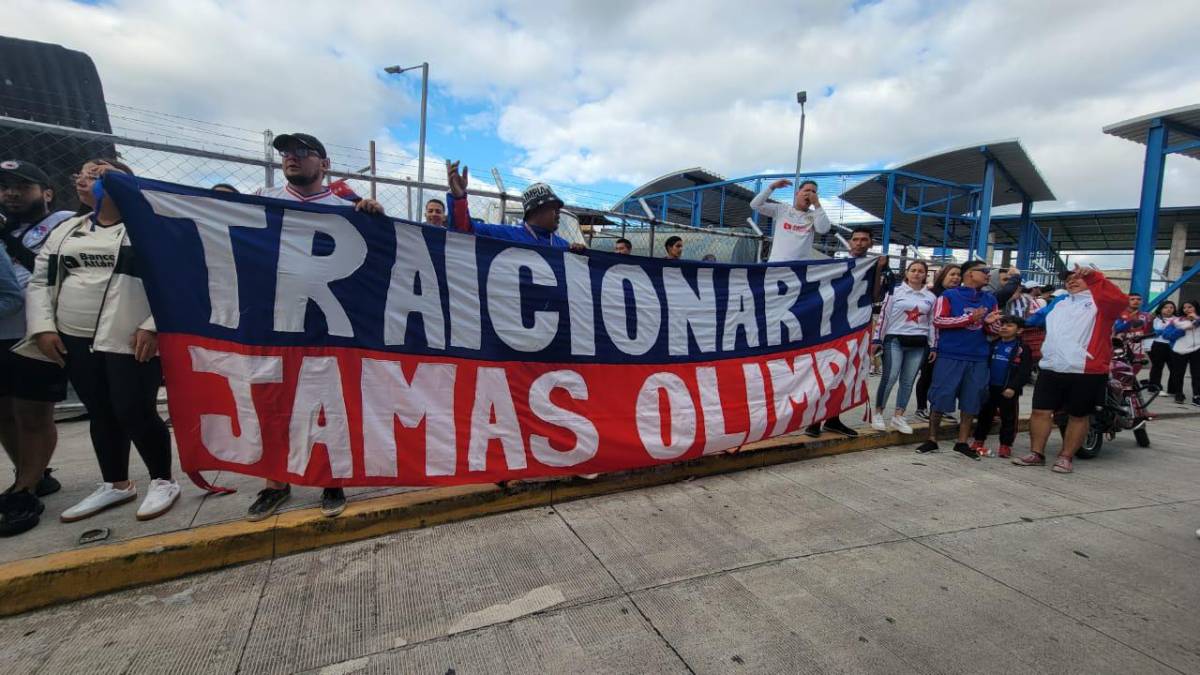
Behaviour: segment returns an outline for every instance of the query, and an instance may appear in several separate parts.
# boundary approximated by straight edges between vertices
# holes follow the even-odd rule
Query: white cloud
[[[96,8],[60,0],[11,0],[6,6],[6,34],[64,44],[93,55],[112,101],[255,129],[313,129],[332,142],[362,148],[371,132],[413,117],[416,103],[380,67],[428,60],[438,93],[486,107],[485,113],[443,123],[457,130],[491,129],[522,153],[511,174],[566,183],[639,182],[677,168],[701,165],[730,176],[792,165],[798,119],[795,89],[810,91],[805,163],[809,168],[861,168],[896,162],[984,140],[1019,136],[1066,208],[1132,207],[1137,203],[1143,148],[1099,132],[1103,125],[1149,112],[1200,101],[1200,64],[1192,35],[1200,20],[1200,5],[1188,0],[1163,0],[1146,12],[1123,2],[880,2],[856,9],[850,2],[813,3],[698,0],[545,3],[535,0],[465,2],[452,8],[419,2],[317,3],[119,0]],[[1200,203],[1200,162],[1172,157],[1163,201],[1169,204]],[[386,140],[407,158],[413,155],[412,139]]]

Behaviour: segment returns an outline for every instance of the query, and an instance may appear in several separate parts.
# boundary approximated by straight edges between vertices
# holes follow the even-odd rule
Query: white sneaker
[[[872,416],[871,427],[878,431],[886,431],[886,422],[882,413],[880,412],[875,412]]]
[[[891,419],[891,426],[897,430],[904,434],[912,434],[913,430],[904,417],[899,415],[894,415]]]
[[[134,500],[137,495],[136,485],[131,482],[128,487],[122,490],[114,488],[112,483],[104,482],[91,494],[59,515],[62,522],[73,522],[87,518],[109,508]]]
[[[155,518],[167,512],[174,505],[181,493],[181,489],[177,481],[160,479],[152,479],[147,495],[138,509],[136,515],[137,519],[143,521]]]

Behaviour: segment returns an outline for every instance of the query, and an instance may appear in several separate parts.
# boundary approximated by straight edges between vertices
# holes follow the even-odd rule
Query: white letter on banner
[[[329,334],[353,338],[353,329],[345,310],[329,288],[329,283],[350,276],[363,264],[367,253],[366,242],[356,228],[342,216],[284,209],[277,272],[274,319],[274,330],[280,332],[303,332],[308,301],[313,300],[324,314]],[[333,238],[334,248],[331,254],[324,256],[313,256],[313,244],[318,232]]]
[[[584,416],[561,407],[552,402],[550,395],[555,388],[563,388],[576,400],[587,400],[588,394],[586,382],[578,372],[567,370],[546,372],[537,378],[530,387],[529,400],[531,411],[545,421],[573,432],[576,438],[576,444],[572,449],[565,451],[555,450],[551,445],[548,437],[540,435],[530,435],[530,449],[536,459],[547,466],[558,467],[574,466],[592,459],[598,450],[599,436],[595,425]]]
[[[589,268],[589,260],[587,256],[567,252],[563,257],[567,287],[571,340],[571,355],[584,356],[595,355],[594,301]]]
[[[822,397],[821,410],[823,415],[833,391],[839,384],[846,384],[847,388],[843,394],[843,398],[838,403],[841,408],[845,408],[846,395],[853,380],[852,373],[847,373],[847,356],[838,349],[823,349],[816,354],[817,368],[824,387],[824,393]],[[847,377],[851,377],[848,382]]]
[[[694,442],[697,427],[696,412],[691,395],[682,379],[673,373],[655,373],[646,379],[639,392],[636,404],[636,422],[639,435],[645,449],[654,459],[667,460],[676,458],[687,452]],[[665,391],[668,399],[670,427],[668,442],[664,442],[662,431],[663,410],[660,405],[660,391]]]
[[[835,300],[835,292],[832,286],[832,281],[841,277],[845,274],[846,268],[839,264],[815,264],[807,266],[806,278],[807,282],[819,282],[819,293],[822,299],[820,333],[821,337],[829,335],[832,331],[831,322],[834,310]]]
[[[795,357],[793,365],[789,365],[787,359],[780,359],[769,361],[767,367],[770,374],[773,392],[776,422],[771,436],[782,435],[787,429],[794,413],[793,405],[805,405],[801,425],[806,426],[811,423],[817,412],[821,398],[821,388],[813,368],[813,359],[811,355],[804,354]]]
[[[489,315],[493,328],[502,341],[512,349],[523,352],[536,352],[544,349],[551,344],[557,334],[559,314],[552,311],[533,311],[533,326],[525,327],[523,323],[522,300],[520,278],[522,269],[529,269],[533,285],[557,287],[557,279],[552,268],[536,250],[512,247],[504,249],[493,258],[488,272],[487,299]],[[545,302],[534,293],[530,306],[545,306]]]
[[[424,238],[422,228],[402,223],[395,223],[396,241],[396,255],[387,294],[384,321],[384,343],[391,345],[404,344],[410,314],[415,312],[421,314],[427,347],[438,349],[445,349],[445,330],[439,280]],[[415,290],[419,282],[420,291]]]
[[[449,299],[451,346],[478,350],[481,346],[482,318],[475,244],[476,236],[448,231],[445,242],[445,269]]]
[[[783,343],[782,328],[786,328],[788,342],[802,340],[801,324],[792,310],[800,296],[800,280],[792,269],[785,267],[771,267],[766,269],[764,284],[764,310],[766,321],[766,343],[774,347]]]
[[[261,459],[263,447],[261,429],[253,399],[251,384],[282,383],[282,358],[277,356],[255,356],[216,351],[190,345],[189,350],[193,372],[218,374],[226,379],[233,395],[240,434],[235,437],[231,418],[225,415],[205,414],[200,416],[201,441],[205,448],[215,457],[221,460],[243,464],[253,464]]]
[[[367,476],[398,476],[397,444],[394,423],[397,417],[405,428],[414,428],[425,420],[425,472],[427,476],[450,476],[456,473],[456,438],[453,407],[456,366],[452,364],[419,363],[410,382],[406,381],[400,362],[363,359],[361,383],[364,443],[364,467]]]
[[[872,311],[871,302],[863,306],[859,306],[862,298],[870,291],[870,279],[873,268],[878,264],[878,258],[856,258],[852,272],[855,279],[848,298],[848,321],[851,329],[856,329],[868,325],[871,319]]]
[[[640,266],[622,264],[610,267],[603,276],[601,298],[603,323],[612,342],[624,353],[635,356],[645,354],[657,341],[661,326],[661,307],[658,296],[648,275]],[[627,319],[628,314],[625,299],[625,282],[629,283],[633,291],[635,323],[633,334],[629,333]]]
[[[326,447],[331,473],[334,478],[347,478],[352,476],[353,470],[348,421],[337,358],[308,356],[302,359],[289,428],[289,447],[288,470],[294,474],[304,474],[310,461],[313,446],[319,442]],[[323,413],[324,424],[319,424]]]
[[[702,367],[695,370],[701,402],[706,439],[703,454],[707,455],[712,454],[742,445],[746,439],[746,433],[726,433],[724,411],[720,397],[715,367]]]
[[[767,428],[767,402],[764,381],[760,363],[743,363],[743,372],[746,388],[746,398],[750,425],[746,440],[747,443],[760,440],[765,436]]]
[[[863,334],[860,339],[851,338],[846,342],[850,355],[847,361],[847,380],[853,380],[853,387],[850,402],[846,407],[851,407],[859,403],[858,396],[861,394],[865,395],[870,369],[864,366],[869,362],[869,354],[870,334]]]
[[[666,298],[668,321],[669,351],[670,355],[689,355],[688,331],[690,327],[700,352],[716,352],[716,303],[711,268],[697,269],[697,292],[693,292],[690,286],[684,278],[680,268],[668,267],[663,269],[663,281]]]
[[[730,270],[728,282],[727,305],[724,326],[722,347],[724,351],[733,351],[736,344],[737,330],[740,326],[745,331],[746,341],[749,348],[759,347],[759,340],[754,297],[748,282],[746,268]]]
[[[500,439],[508,469],[525,469],[527,465],[523,440],[518,419],[515,411],[505,369],[481,367],[477,369],[475,398],[471,418],[471,433],[468,452],[469,471],[486,471],[488,443],[493,439]]]
[[[258,205],[235,203],[212,198],[173,194],[146,189],[142,193],[157,214],[168,217],[189,219],[194,222],[202,245],[206,269],[210,309],[210,323],[229,328],[238,328],[240,321],[240,305],[238,280],[230,231],[232,227],[259,229],[266,228],[265,207]]]

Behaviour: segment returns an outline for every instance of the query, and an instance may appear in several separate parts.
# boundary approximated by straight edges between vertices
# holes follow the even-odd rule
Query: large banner
[[[874,258],[765,265],[734,265],[662,260],[597,252],[578,254],[480,237],[331,207],[220,193],[109,173],[102,180],[125,219],[158,328],[171,414],[182,465],[188,471],[219,469],[308,485],[443,485],[622,470],[695,458],[794,431],[865,402]]]

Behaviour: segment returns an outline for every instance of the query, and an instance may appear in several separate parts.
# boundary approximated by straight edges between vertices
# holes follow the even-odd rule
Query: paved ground
[[[951,453],[920,457],[907,448],[883,449],[749,471],[434,527],[239,567],[0,620],[0,660],[7,672],[388,673],[602,672],[949,672],[1200,673],[1200,542],[1193,533],[1200,524],[1200,416],[1155,422],[1152,448],[1138,449],[1126,434],[1070,477],[990,459],[976,463]]]
[[[153,521],[139,523],[134,516],[138,501],[76,523],[64,524],[58,521],[59,514],[95,489],[99,476],[85,421],[60,424],[60,443],[52,465],[64,486],[62,491],[45,499],[47,509],[41,524],[35,530],[17,537],[0,540],[0,563],[77,548],[79,535],[88,530],[103,527],[110,530],[109,542],[117,541],[243,518],[247,508],[262,485],[260,480],[232,474],[217,474],[215,482],[240,489],[236,495],[211,496],[192,486],[186,478],[180,477],[183,493],[178,504],[171,512]],[[313,488],[294,488],[292,499],[283,510],[314,507],[319,504],[320,490]],[[412,488],[353,488],[346,491],[351,501],[405,491]],[[149,482],[145,469],[134,451],[131,460],[131,477],[144,492]],[[1179,406],[1163,397],[1153,404],[1156,412],[1196,411],[1193,406]],[[842,417],[848,423],[862,425],[860,409]],[[11,465],[6,456],[0,458],[0,472],[11,472]],[[1030,395],[1021,398],[1023,415],[1028,413]],[[871,390],[874,395],[876,378],[871,379]]]

